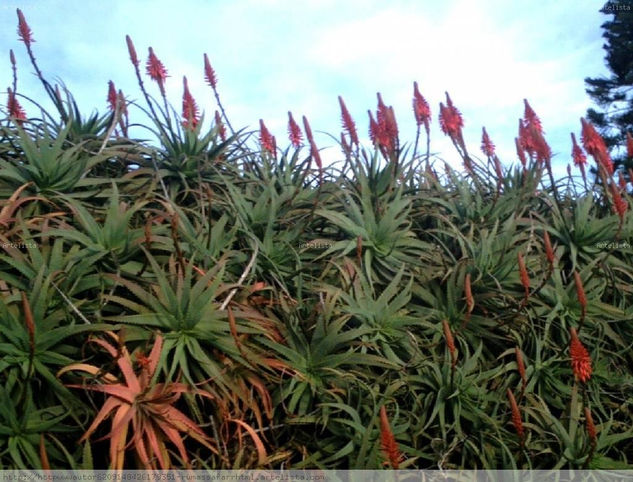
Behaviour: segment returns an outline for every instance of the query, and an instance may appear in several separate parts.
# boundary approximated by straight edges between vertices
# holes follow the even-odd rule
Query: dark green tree
[[[626,140],[627,132],[633,133],[633,0],[608,1],[599,12],[612,16],[612,19],[602,23],[603,37],[607,42],[602,46],[606,52],[605,61],[611,75],[607,78],[585,78],[586,91],[601,110],[590,108],[587,113],[587,117],[598,129],[604,138],[613,158],[616,169],[623,169],[626,179],[630,178],[629,169],[633,169],[633,158],[626,148]]]

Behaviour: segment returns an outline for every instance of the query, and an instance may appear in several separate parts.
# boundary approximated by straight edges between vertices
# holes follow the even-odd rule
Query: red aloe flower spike
[[[630,134],[632,133],[627,131],[626,139],[627,153],[627,157],[629,158],[633,158],[633,135]]]
[[[423,124],[425,128],[427,135],[429,134],[430,128],[431,113],[429,105],[425,98],[420,94],[418,87],[417,81],[414,81],[414,85],[413,108],[415,119],[418,126]]]
[[[377,115],[379,119],[382,114],[384,117],[385,110],[386,112],[387,107],[383,100],[380,92],[378,92],[377,95],[378,106],[377,111]]]
[[[218,128],[219,134],[222,141],[226,141],[226,128],[223,123],[219,111],[215,110],[215,123]]]
[[[376,142],[381,149],[384,155],[388,155],[393,152],[397,143],[398,130],[393,109],[386,106],[382,98],[380,93],[377,94],[378,102],[378,107],[376,115],[376,119],[375,134]]]
[[[531,107],[526,99],[524,99],[525,110],[524,111],[524,119],[527,125],[533,126],[538,132],[542,134],[542,127],[541,122],[539,118]]]
[[[537,160],[540,164],[545,163],[548,169],[551,169],[550,163],[551,157],[551,150],[545,139],[540,131],[531,123],[528,129],[529,129],[531,138],[534,145],[535,152]]]
[[[307,140],[311,145],[314,141],[313,135],[311,129],[311,128],[307,119],[304,115],[302,118],[306,135]]]
[[[165,92],[164,89],[164,85],[165,81],[168,76],[167,71],[162,63],[157,57],[154,52],[152,47],[149,47],[149,55],[146,66],[147,72],[151,79],[157,82],[162,95],[164,96]]]
[[[555,261],[555,256],[549,235],[548,231],[544,231],[543,238],[544,236],[544,241],[546,256],[550,266],[550,270],[553,266]]]
[[[570,345],[571,364],[574,375],[581,382],[585,382],[590,379],[592,371],[591,358],[588,352],[579,339],[575,328],[571,328],[570,331],[571,336]]]
[[[210,86],[215,90],[217,87],[217,79],[216,74],[209,61],[207,54],[205,52],[204,57],[204,63],[205,79],[209,86]]]
[[[7,106],[8,112],[10,117],[13,117],[16,121],[20,122],[26,120],[26,114],[24,110],[21,106],[16,97],[16,94],[10,89],[12,88],[7,88],[8,96]]]
[[[311,144],[311,154],[315,161],[319,170],[319,175],[322,180],[322,174],[323,166],[319,151],[315,143],[313,141]]]
[[[198,125],[199,121],[199,110],[195,100],[189,90],[188,85],[187,78],[183,76],[183,105],[182,109],[183,125],[192,129],[193,130]]]
[[[619,216],[621,222],[623,222],[628,206],[627,201],[623,199],[620,193],[618,188],[613,181],[610,186],[613,198],[613,209],[615,213]]]
[[[26,295],[24,292],[21,292],[22,304],[24,314],[24,318],[27,329],[29,340],[30,354],[32,359],[35,352],[35,324],[30,304]]]
[[[515,353],[517,365],[517,369],[521,378],[522,382],[522,391],[524,391],[527,384],[527,380],[525,367],[522,354],[520,349],[517,345],[515,348]]]
[[[270,154],[274,153],[274,149],[275,147],[273,137],[265,125],[263,120],[260,118],[260,143],[263,149],[267,150]]]
[[[30,47],[31,43],[35,41],[32,36],[32,32],[29,26],[26,21],[22,12],[18,7],[17,11],[18,19],[18,31],[19,39],[28,47]]]
[[[451,356],[452,363],[451,364],[452,368],[454,368],[457,362],[457,352],[452,332],[448,323],[447,320],[443,320],[442,323],[445,340],[445,342]]]
[[[355,123],[344,102],[342,96],[338,96],[338,98],[341,110],[342,125],[344,130],[346,131],[350,138],[350,143],[353,145],[359,145],[359,140]]]
[[[469,317],[473,310],[475,305],[475,302],[472,294],[471,281],[471,274],[467,273],[465,277],[464,289],[466,301],[467,309],[467,316]]]
[[[528,125],[523,119],[519,119],[519,142],[523,150],[532,158],[536,151],[536,143],[532,136],[532,133]]]
[[[524,443],[524,429],[522,421],[521,413],[515,398],[509,387],[507,390],[507,396],[509,400],[511,407],[511,416],[512,422],[514,426],[520,441],[522,447]]]
[[[458,142],[461,140],[461,130],[463,126],[463,119],[459,111],[453,104],[448,93],[446,93],[447,102],[447,106],[440,102],[440,117],[439,115],[440,126],[443,132],[454,140]]]
[[[134,66],[138,68],[139,64],[139,62],[135,47],[129,35],[126,35],[126,41],[130,58],[131,61]]]
[[[394,435],[390,427],[386,409],[383,404],[380,410],[380,421],[381,443],[381,448],[392,468],[398,471],[399,467],[399,464],[403,457],[399,449]]]
[[[294,119],[291,112],[289,110],[288,115],[289,120],[288,123],[288,128],[289,138],[292,145],[296,148],[301,145],[302,137],[302,132],[299,126]]]
[[[108,83],[108,92],[107,99],[109,106],[110,110],[114,112],[116,110],[117,98],[117,94],[116,89],[114,83],[110,80]]]
[[[304,128],[306,134],[306,138],[308,139],[310,146],[311,157],[314,158],[316,164],[319,170],[319,177],[321,184],[323,180],[323,167],[322,162],[319,151],[317,147],[307,118],[304,115],[302,119],[303,120]]]
[[[593,419],[591,411],[589,407],[584,408],[585,417],[585,421],[587,433],[589,437],[591,445],[595,447],[597,443],[597,431]]]
[[[128,115],[127,104],[125,97],[122,90],[120,89],[119,89],[117,94],[117,98],[120,105],[121,113],[126,116]]]
[[[586,164],[586,156],[581,148],[578,144],[574,133],[571,133],[572,145],[572,158],[575,165],[581,167]]]
[[[602,166],[610,176],[614,171],[614,166],[603,138],[596,130],[594,126],[583,118],[581,118],[582,130],[581,136],[583,145],[587,153],[593,156],[599,167]]]
[[[14,53],[12,49],[10,49],[10,62],[13,68],[15,69],[16,63],[16,61]]]
[[[524,303],[526,302],[529,296],[530,286],[530,282],[524,259],[522,253],[518,251],[517,257],[518,255],[518,260],[520,276],[520,280],[525,292],[524,297]]]
[[[489,157],[493,156],[495,152],[495,147],[490,138],[484,126],[482,129],[482,140],[481,149],[484,154]]]
[[[502,184],[503,176],[503,172],[500,160],[499,160],[498,156],[494,155],[493,160],[498,183],[498,189],[500,189]]]
[[[119,124],[122,130],[124,136],[127,137],[128,135],[128,128],[129,122],[128,115],[127,102],[123,93],[119,88],[117,95],[117,100],[119,107],[121,115],[119,120]]]
[[[393,106],[389,106],[386,112],[386,128],[387,134],[389,138],[389,142],[392,149],[396,147],[398,143],[398,135],[399,135],[397,123]]]
[[[525,155],[525,151],[522,146],[520,140],[517,138],[515,138],[515,142],[517,154],[522,165],[525,170],[527,163],[527,161]]]

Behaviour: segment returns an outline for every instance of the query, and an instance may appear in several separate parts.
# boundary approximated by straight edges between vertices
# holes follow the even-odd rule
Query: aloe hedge
[[[219,97],[216,76],[205,54],[204,74],[219,108],[212,120],[203,118],[184,78],[182,116],[166,101],[167,71],[151,48],[145,74],[131,38],[126,40],[144,104],[131,102],[109,82],[109,112],[84,117],[69,91],[48,82],[36,64],[31,30],[18,9],[18,34],[55,112],[46,112],[18,90],[15,54],[11,53],[14,76],[0,128],[0,468],[133,468],[176,467],[213,468],[633,468],[633,269],[631,188],[615,174],[603,141],[590,124],[582,120],[581,148],[573,135],[574,172],[555,180],[540,120],[527,102],[516,141],[518,162],[500,161],[484,129],[480,157],[463,142],[463,118],[449,96],[440,106],[439,124],[464,161],[458,172],[430,153],[431,111],[415,83],[412,108],[419,133],[413,143],[400,139],[394,112],[379,95],[377,111],[370,114],[370,146],[360,143],[357,127],[340,97],[343,124],[338,162],[325,166],[306,117],[300,126],[289,113],[289,144],[282,148],[261,120],[258,134],[233,130]],[[130,135],[132,114],[145,120],[154,142],[141,141]],[[586,153],[596,162],[590,174]]]

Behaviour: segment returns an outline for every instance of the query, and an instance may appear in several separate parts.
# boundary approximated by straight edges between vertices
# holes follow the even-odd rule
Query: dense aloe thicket
[[[582,170],[554,180],[540,121],[527,102],[517,142],[519,163],[510,158],[501,164],[485,131],[480,159],[463,142],[461,116],[449,97],[440,107],[440,125],[464,160],[463,173],[452,170],[429,154],[430,110],[415,85],[413,108],[420,135],[413,143],[399,139],[395,116],[381,99],[369,122],[373,146],[361,146],[354,122],[340,98],[344,126],[338,163],[325,167],[305,117],[301,128],[290,115],[288,147],[280,146],[261,121],[259,133],[234,132],[220,103],[215,74],[205,55],[204,72],[220,109],[213,121],[201,118],[185,78],[182,117],[165,100],[165,69],[151,49],[146,78],[131,39],[127,44],[145,104],[132,104],[110,83],[110,112],[85,117],[68,91],[50,84],[36,66],[30,29],[19,11],[19,35],[56,112],[48,114],[20,94],[15,76],[0,129],[0,467],[103,468],[193,467],[198,468],[544,468],[633,467],[633,260],[630,186],[616,182],[604,144],[590,124],[582,122],[582,144],[597,164],[597,179],[585,177],[585,155],[574,139],[574,160]],[[148,119],[155,142],[139,142],[127,133],[133,116]]]

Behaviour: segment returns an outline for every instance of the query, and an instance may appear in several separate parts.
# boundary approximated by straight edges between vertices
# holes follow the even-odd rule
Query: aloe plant
[[[166,446],[167,440],[175,446],[183,463],[189,466],[189,459],[181,433],[187,434],[213,452],[218,452],[212,441],[195,422],[173,406],[180,396],[185,393],[193,393],[213,400],[213,395],[179,382],[158,383],[155,376],[163,346],[162,336],[157,336],[151,351],[147,357],[139,352],[135,358],[140,368],[139,373],[135,371],[131,356],[125,347],[120,345],[120,338],[114,332],[107,332],[113,343],[95,337],[91,341],[106,350],[110,356],[114,359],[123,376],[123,382],[111,373],[103,372],[100,367],[83,363],[73,363],[58,371],[57,376],[59,377],[70,371],[81,371],[93,376],[100,383],[91,385],[79,384],[68,384],[72,388],[80,388],[103,393],[108,396],[94,420],[80,440],[88,439],[105,419],[112,417],[112,427],[109,435],[111,468],[117,470],[124,468],[126,450],[129,436],[143,468],[150,469],[159,467],[163,469],[171,468],[170,456]]]

